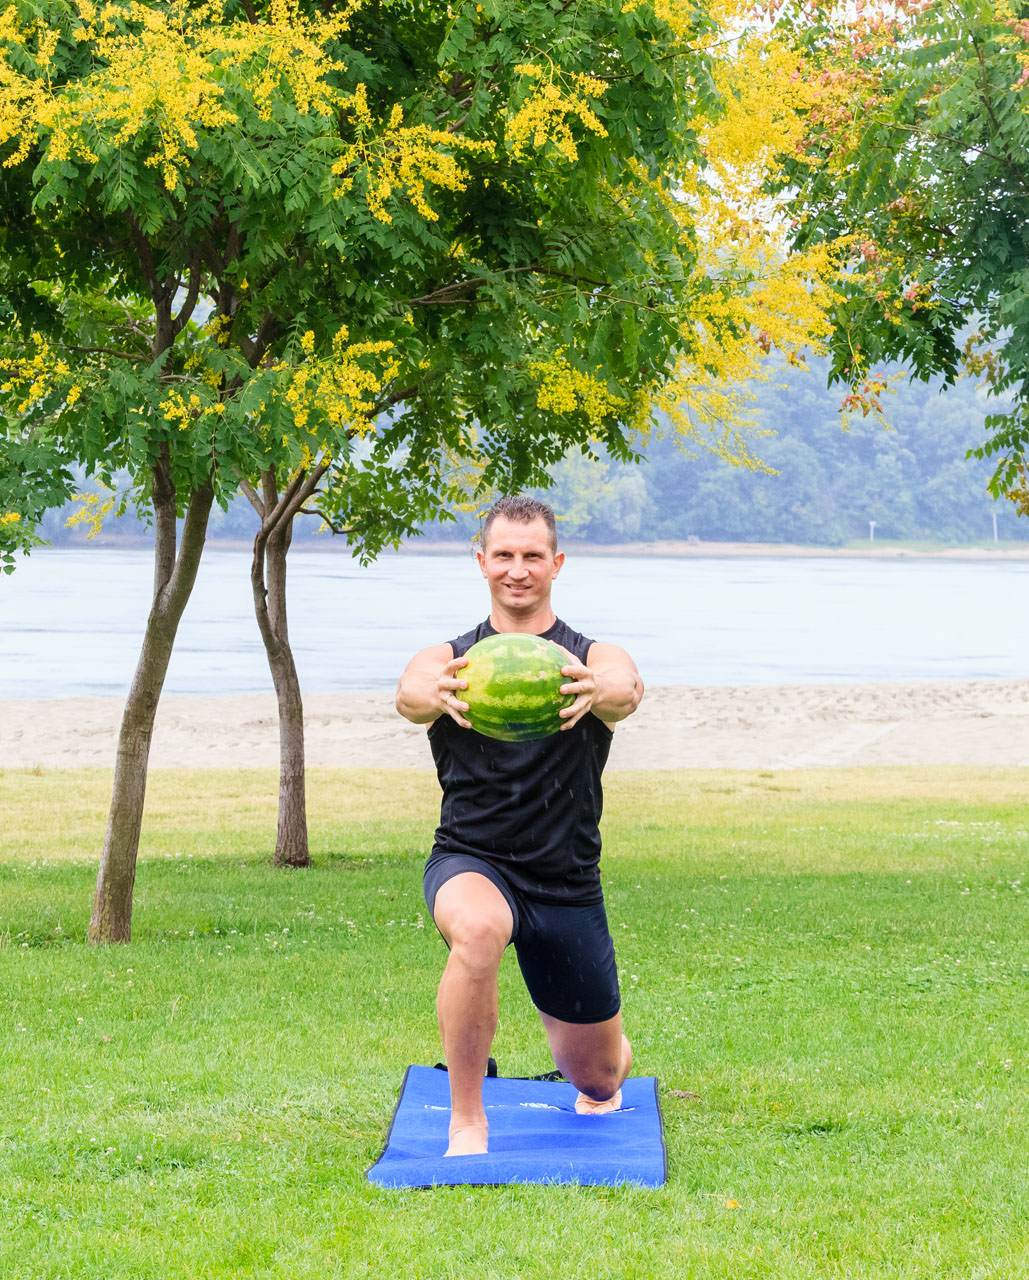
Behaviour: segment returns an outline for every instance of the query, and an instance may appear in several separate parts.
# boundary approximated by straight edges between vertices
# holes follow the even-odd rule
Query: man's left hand
[[[561,732],[570,729],[590,711],[598,693],[598,683],[596,673],[565,650],[569,658],[569,663],[562,668],[562,674],[569,679],[560,688],[560,693],[564,695],[575,694],[575,701],[559,712],[560,716],[564,722],[561,726]]]
[[[593,642],[586,658],[590,665],[586,665],[561,645],[557,646],[567,655],[568,663],[560,669],[568,681],[560,687],[560,693],[575,695],[575,701],[559,713],[562,720],[561,730],[570,729],[590,711],[610,728],[635,711],[643,695],[643,685],[633,661],[625,651],[613,645],[604,645]]]

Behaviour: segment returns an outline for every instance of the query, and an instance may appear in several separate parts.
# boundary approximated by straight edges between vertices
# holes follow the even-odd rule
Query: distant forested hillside
[[[1018,519],[1011,503],[991,500],[986,488],[992,466],[966,455],[984,440],[983,419],[991,409],[982,390],[968,379],[947,390],[900,380],[885,401],[890,430],[869,418],[852,417],[844,429],[839,412],[840,390],[826,391],[823,377],[792,372],[788,384],[781,380],[758,389],[759,423],[777,434],[756,444],[756,451],[778,474],[766,475],[735,468],[711,456],[687,459],[668,441],[657,441],[647,450],[647,463],[639,469],[647,492],[641,512],[639,537],[810,543],[831,546],[870,537],[869,523],[875,521],[875,538],[963,542],[992,539],[994,511],[999,537],[1029,539],[1029,521]]]
[[[544,496],[562,516],[563,537],[601,543],[665,540],[746,541],[834,546],[869,538],[873,520],[876,539],[960,543],[992,541],[994,512],[1001,541],[1029,541],[1029,520],[1018,519],[1010,502],[995,503],[985,490],[992,466],[966,455],[984,440],[983,419],[994,408],[978,385],[966,379],[949,389],[898,380],[884,400],[890,428],[860,416],[843,425],[839,411],[841,391],[826,389],[824,366],[790,370],[753,389],[758,428],[773,434],[754,440],[754,451],[776,474],[747,471],[698,450],[689,455],[666,438],[653,439],[644,449],[640,464],[628,467],[572,456],[555,468],[555,485]],[[225,512],[212,513],[211,537],[251,540],[256,520],[248,503],[240,498]],[[424,529],[431,539],[469,538],[476,524],[469,515]],[[81,540],[82,533],[64,529],[65,512],[50,515],[46,533],[56,544]],[[297,537],[314,538],[319,522],[313,518],[297,529]],[[119,522],[122,531],[132,527],[131,520]]]

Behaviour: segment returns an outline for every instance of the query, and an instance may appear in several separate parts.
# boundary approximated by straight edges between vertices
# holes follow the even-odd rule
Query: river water
[[[1029,560],[996,560],[616,556],[572,554],[554,587],[557,612],[585,634],[628,648],[649,684],[738,685],[1026,677],[1029,672]],[[466,631],[488,612],[488,593],[473,559],[465,553],[388,555],[364,569],[343,552],[297,550],[289,558],[289,628],[295,656],[306,693],[390,687],[413,651]],[[39,550],[0,580],[0,698],[124,695],[130,683],[149,603],[153,563],[147,550],[87,549]],[[164,691],[184,695],[243,694],[270,690],[270,679],[252,611],[247,551],[208,549],[176,643]]]

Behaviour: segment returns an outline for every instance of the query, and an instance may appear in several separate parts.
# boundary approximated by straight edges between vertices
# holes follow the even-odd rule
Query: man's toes
[[[620,1088],[611,1098],[601,1101],[594,1100],[584,1093],[580,1092],[575,1104],[575,1111],[581,1115],[603,1115],[619,1110],[622,1104],[622,1096]]]

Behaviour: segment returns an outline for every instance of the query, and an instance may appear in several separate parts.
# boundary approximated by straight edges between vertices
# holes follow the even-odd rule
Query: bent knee
[[[591,1066],[588,1070],[576,1073],[576,1077],[572,1081],[576,1088],[593,1100],[599,1102],[607,1101],[615,1095],[623,1082],[624,1074],[620,1063],[609,1065],[605,1064]]]
[[[477,918],[456,921],[452,924],[448,940],[452,956],[458,962],[472,969],[492,968],[497,966],[510,940],[510,926],[503,921]]]
[[[451,950],[452,956],[456,954],[459,960],[477,966],[487,963],[498,963],[514,932],[514,919],[511,907],[499,890],[488,878],[473,872],[467,872],[455,876],[440,887],[433,905],[434,921]]]
[[[630,1044],[624,1035],[620,1034],[617,1046],[605,1045],[599,1052],[574,1054],[571,1061],[564,1055],[560,1055],[566,1065],[562,1068],[570,1081],[583,1093],[595,1101],[600,1102],[606,1101],[616,1094],[631,1070],[632,1054]]]

